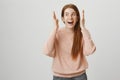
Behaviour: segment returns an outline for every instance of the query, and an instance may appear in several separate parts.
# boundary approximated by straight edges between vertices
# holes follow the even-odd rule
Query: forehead
[[[76,13],[76,11],[75,10],[71,8],[66,8],[68,9],[65,9],[64,13]]]

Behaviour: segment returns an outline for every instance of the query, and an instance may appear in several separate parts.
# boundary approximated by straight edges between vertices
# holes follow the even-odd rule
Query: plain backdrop
[[[79,9],[81,14],[81,10],[84,9],[85,11],[86,27],[90,32],[96,46],[96,52],[92,55],[87,57],[88,63],[89,63],[89,67],[87,70],[88,80],[120,80],[120,61],[119,63],[120,55],[120,8],[119,10],[120,5],[120,1],[118,0],[0,0],[0,80],[52,80],[52,76],[53,77],[51,68],[52,64],[52,58],[49,57],[43,54],[43,47],[44,43],[47,39],[50,33],[53,29],[54,25],[53,26],[52,12],[55,11],[58,18],[60,27],[64,26],[61,19],[61,10],[64,5],[70,3],[74,3]]]

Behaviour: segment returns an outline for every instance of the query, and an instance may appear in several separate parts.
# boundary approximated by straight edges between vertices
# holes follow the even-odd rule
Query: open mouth
[[[68,22],[68,24],[71,24],[72,26],[73,22],[72,20],[72,22]]]

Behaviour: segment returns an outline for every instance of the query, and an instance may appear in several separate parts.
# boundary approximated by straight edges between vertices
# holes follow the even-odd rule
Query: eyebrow
[[[69,14],[69,12],[65,12],[65,14]],[[75,11],[73,12],[71,13],[73,13],[77,14],[76,13]]]

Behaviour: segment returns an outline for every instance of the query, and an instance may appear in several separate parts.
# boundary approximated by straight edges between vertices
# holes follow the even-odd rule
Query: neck
[[[69,28],[65,27],[66,32],[71,33],[73,34],[74,32],[74,28]]]

